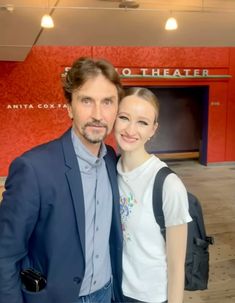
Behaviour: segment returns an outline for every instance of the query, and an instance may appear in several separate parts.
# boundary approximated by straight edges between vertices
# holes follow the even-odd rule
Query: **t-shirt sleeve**
[[[166,227],[183,224],[192,221],[188,208],[189,208],[188,202],[188,198],[186,189],[184,185],[178,176],[174,174],[171,174],[166,177],[163,187],[163,209],[165,220],[165,225]]]

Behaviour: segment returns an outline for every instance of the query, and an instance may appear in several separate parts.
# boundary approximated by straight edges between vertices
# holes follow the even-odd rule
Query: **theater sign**
[[[227,74],[220,74],[220,72],[214,70],[194,68],[181,68],[183,69],[175,68],[177,69],[171,68],[145,68],[143,67],[139,68],[121,67],[123,68],[116,67],[116,71],[119,73],[120,77],[124,79],[137,78],[147,78],[152,79],[150,78],[163,79],[199,79],[226,78],[230,78],[231,76]],[[64,67],[64,71],[61,75],[61,77],[65,77],[70,67]]]
[[[191,78],[229,78],[232,76],[225,74],[210,74],[209,70],[207,69],[184,69],[162,68],[116,68],[117,71],[122,78],[160,78],[160,79],[164,78],[168,79]]]

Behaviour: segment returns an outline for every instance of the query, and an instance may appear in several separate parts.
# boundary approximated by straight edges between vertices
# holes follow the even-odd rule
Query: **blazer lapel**
[[[104,159],[105,159],[107,169],[111,186],[113,194],[113,199],[118,198],[118,194],[117,179],[116,169],[114,160],[107,154]]]
[[[105,159],[107,169],[111,186],[112,190],[113,198],[113,209],[112,220],[111,229],[112,231],[114,225],[115,229],[118,229],[121,235],[121,226],[120,213],[119,194],[118,186],[117,181],[116,162],[116,159],[113,157],[112,156],[108,148],[108,152],[104,159]]]
[[[85,259],[85,219],[84,198],[82,184],[81,176],[79,167],[72,142],[71,135],[71,130],[69,130],[61,137],[65,160],[65,163],[68,168],[66,175],[71,192],[72,200],[75,212],[78,231],[80,238],[83,254]]]

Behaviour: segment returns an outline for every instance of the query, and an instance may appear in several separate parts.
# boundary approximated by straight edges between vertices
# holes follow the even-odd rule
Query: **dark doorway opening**
[[[208,119],[208,104],[209,86],[177,87],[147,87],[155,94],[156,94],[160,102],[159,128],[154,136],[146,145],[147,150],[152,153],[157,154],[162,159],[181,159],[194,158],[199,159],[199,163],[206,165],[207,161],[207,141]]]

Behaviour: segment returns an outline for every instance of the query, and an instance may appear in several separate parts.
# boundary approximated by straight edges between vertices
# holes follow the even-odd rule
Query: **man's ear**
[[[70,104],[67,104],[67,109],[68,115],[71,120],[73,120],[73,116],[72,109]]]

